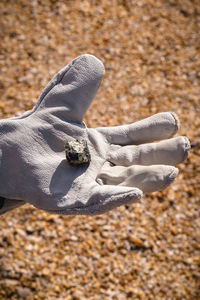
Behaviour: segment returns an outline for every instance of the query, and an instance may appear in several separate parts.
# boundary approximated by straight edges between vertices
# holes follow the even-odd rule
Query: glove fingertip
[[[167,178],[169,183],[173,182],[177,176],[179,172],[178,168],[172,167],[172,171],[171,172],[168,176],[168,178]]]
[[[183,162],[188,156],[189,152],[191,148],[191,145],[189,139],[185,136],[183,136],[184,140],[184,153]]]
[[[110,195],[104,203],[112,203],[117,206],[118,206],[130,203],[138,202],[141,198],[143,194],[143,193],[140,189],[136,188],[122,187],[117,186],[119,187],[114,186],[116,191],[115,192],[113,191],[112,195]]]
[[[166,171],[167,169],[169,170],[170,168],[170,171],[166,177],[165,178],[164,184],[161,189],[158,190],[162,190],[168,187],[176,178],[179,172],[178,168],[172,166],[167,168],[166,167]]]
[[[170,112],[170,113],[174,119],[175,123],[174,131],[173,135],[179,130],[180,126],[180,121],[178,115],[174,112]]]
[[[79,56],[72,62],[73,65],[76,64],[79,66],[80,64],[84,64],[83,65],[88,68],[86,69],[94,76],[101,79],[104,75],[105,73],[105,69],[103,64],[101,60],[100,60],[96,57],[94,55],[88,54],[83,54]]]

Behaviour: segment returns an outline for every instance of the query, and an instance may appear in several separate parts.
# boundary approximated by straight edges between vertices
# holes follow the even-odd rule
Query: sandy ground
[[[99,92],[86,117],[86,123],[90,127],[118,125],[132,122],[162,111],[173,111],[178,114],[181,122],[180,135],[186,135],[190,140],[192,145],[191,154],[185,163],[179,166],[180,173],[173,185],[163,192],[145,195],[142,203],[127,207],[121,207],[104,215],[95,217],[50,215],[27,205],[0,217],[0,299],[71,299],[76,300],[92,299],[96,300],[109,299],[195,300],[200,299],[200,217],[199,209],[200,199],[200,126],[200,0],[128,0],[78,1],[0,0],[0,118],[7,118],[31,109],[35,104],[41,91],[56,72],[78,55],[88,53],[95,55],[105,63],[106,74]]]

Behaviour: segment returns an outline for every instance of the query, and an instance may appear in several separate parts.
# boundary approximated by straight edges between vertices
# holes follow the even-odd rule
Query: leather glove
[[[177,176],[178,170],[173,166],[185,160],[190,147],[188,139],[184,137],[169,138],[175,134],[178,128],[178,117],[173,113],[167,112],[158,114],[133,124],[123,126],[99,128],[87,128],[83,121],[84,116],[100,85],[104,72],[104,66],[98,59],[91,55],[86,54],[79,56],[57,74],[43,91],[35,107],[21,116],[2,120],[0,124],[0,179],[1,213],[28,202],[38,208],[52,213],[65,214],[100,214],[122,205],[139,201],[143,192],[151,192],[161,190],[167,187]],[[65,148],[66,142],[73,142],[77,140],[82,140],[88,144],[90,162],[79,164],[73,164],[65,158]]]

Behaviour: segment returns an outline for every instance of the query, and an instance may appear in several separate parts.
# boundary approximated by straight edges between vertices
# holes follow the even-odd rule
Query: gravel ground
[[[104,215],[92,217],[51,215],[27,205],[0,217],[0,299],[28,299],[32,300],[49,299],[97,300],[108,299],[196,300],[200,298],[200,216],[199,212],[200,192],[200,10],[200,0],[128,0],[78,1],[0,0],[0,7],[0,118],[8,118],[32,108],[45,85],[58,70],[77,56],[84,53],[94,54],[104,62],[106,69],[106,74],[99,92],[86,117],[86,122],[89,127],[116,125],[132,122],[162,111],[175,111],[179,116],[182,124],[179,134],[188,136],[192,145],[191,154],[185,163],[180,165],[180,173],[174,184],[165,191],[144,196],[142,203],[127,207],[121,207]]]

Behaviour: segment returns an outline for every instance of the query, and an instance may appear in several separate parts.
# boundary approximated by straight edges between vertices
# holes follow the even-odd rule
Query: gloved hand
[[[189,140],[185,137],[170,138],[175,134],[178,128],[178,120],[175,114],[169,112],[157,114],[138,122],[126,126],[98,128],[87,128],[83,122],[83,118],[99,87],[104,73],[104,66],[98,59],[91,55],[82,55],[74,60],[56,75],[43,91],[35,107],[21,116],[0,121],[0,192],[2,207],[0,212],[4,212],[14,207],[28,202],[38,208],[49,212],[61,214],[100,214],[124,204],[136,202],[141,198],[143,192],[151,192],[161,190],[167,187],[177,176],[178,170],[173,166],[181,162],[186,158],[189,148]],[[76,165],[70,163],[65,156],[65,143],[76,139],[86,141],[90,153],[91,161],[87,163]],[[156,143],[151,142],[163,139],[169,139]]]

